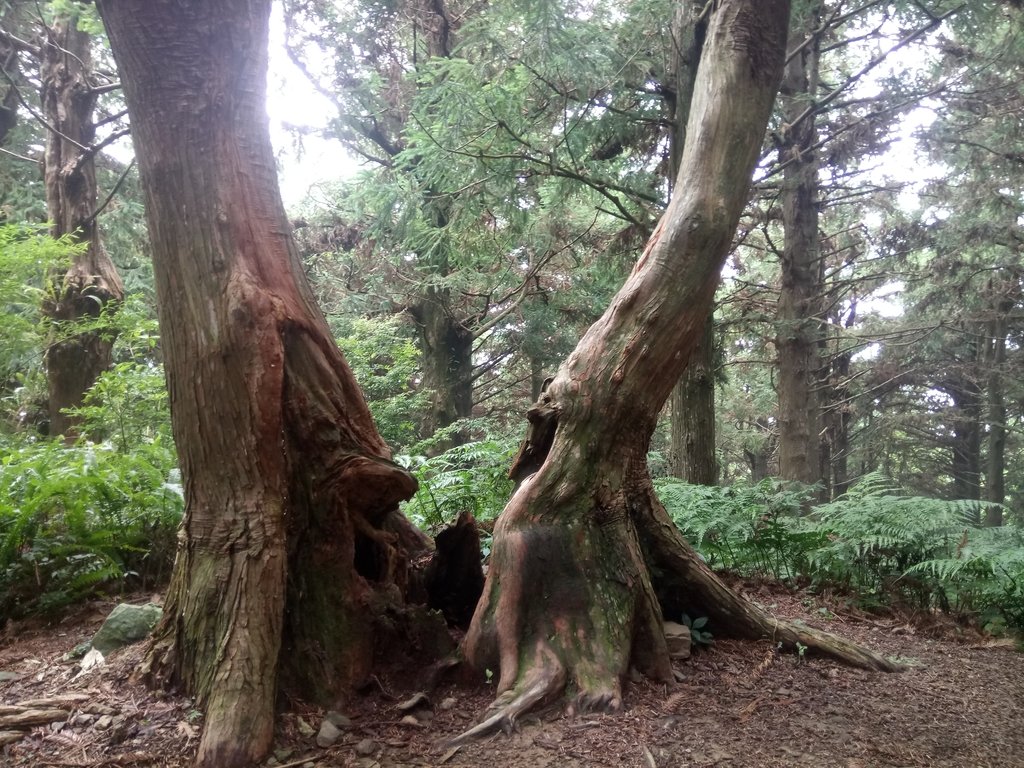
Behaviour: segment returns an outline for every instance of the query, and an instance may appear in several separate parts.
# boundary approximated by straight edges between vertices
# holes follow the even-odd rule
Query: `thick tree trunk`
[[[459,738],[469,738],[514,720],[522,711],[569,688],[574,694],[572,709],[616,710],[621,704],[621,677],[631,665],[658,680],[671,679],[659,598],[669,587],[706,610],[725,628],[747,636],[773,634],[792,644],[798,634],[741,600],[702,565],[653,496],[645,458],[658,414],[699,341],[721,267],[743,207],[782,67],[789,5],[786,0],[723,0],[715,5],[699,70],[677,191],[635,268],[603,317],[590,328],[529,414],[531,429],[512,470],[519,486],[496,524],[488,580],[463,647],[470,662],[479,669],[499,667],[498,697],[488,718]],[[877,669],[893,666],[829,638],[805,634],[806,645]]]
[[[673,475],[693,484],[714,485],[718,482],[718,466],[715,436],[714,321],[712,313],[706,320],[699,344],[672,395],[671,413],[672,469]]]
[[[278,683],[307,686],[322,698],[335,698],[352,684],[366,679],[381,641],[374,621],[393,608],[405,585],[407,555],[425,547],[423,537],[396,511],[396,503],[414,493],[415,479],[392,463],[357,386],[305,281],[279,194],[265,108],[269,0],[225,0],[216,4],[145,0],[110,0],[99,3],[124,84],[138,157],[153,251],[162,339],[174,427],[185,487],[186,512],[164,613],[144,670],[152,682],[185,688],[207,711],[197,764],[221,768],[246,765],[264,758],[273,734],[273,706]]]
[[[110,330],[97,329],[74,333],[73,326],[77,321],[94,319],[116,307],[123,298],[123,284],[101,241],[95,215],[98,197],[92,144],[94,137],[93,115],[97,94],[90,81],[92,36],[78,29],[76,21],[62,16],[45,32],[41,61],[42,105],[49,126],[45,154],[45,183],[52,236],[71,235],[78,241],[86,244],[58,285],[54,296],[44,302],[43,311],[55,328],[45,356],[49,396],[50,434],[75,439],[77,422],[63,411],[81,405],[85,393],[110,364],[114,335]]]
[[[782,479],[813,485],[821,481],[819,452],[820,410],[818,393],[819,343],[822,337],[822,324],[818,307],[822,272],[818,218],[818,161],[813,148],[816,141],[814,114],[806,114],[817,90],[818,42],[816,38],[790,59],[786,66],[781,92],[785,126],[780,138],[779,159],[784,165],[782,191],[783,222],[785,242],[781,262],[781,285],[777,317],[777,333],[779,420],[779,468]],[[820,3],[806,10],[806,21],[801,27],[801,34],[812,34],[819,24]]]

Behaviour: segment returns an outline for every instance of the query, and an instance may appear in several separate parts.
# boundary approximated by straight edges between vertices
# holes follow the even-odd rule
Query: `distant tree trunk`
[[[953,431],[951,459],[954,499],[977,501],[981,499],[981,419],[982,413],[981,390],[974,382],[962,377],[946,388],[954,401]],[[980,512],[975,511],[975,523],[980,522]]]
[[[91,35],[78,29],[75,21],[62,15],[46,31],[41,50],[42,111],[49,125],[45,153],[45,185],[52,236],[70,235],[86,245],[57,286],[56,295],[44,302],[43,311],[55,328],[45,356],[49,397],[49,433],[73,440],[77,433],[76,421],[64,413],[64,409],[80,406],[84,395],[103,371],[110,367],[114,335],[108,330],[68,331],[78,321],[95,318],[115,308],[123,298],[123,284],[101,241],[95,214],[98,201],[93,144],[95,127],[92,121],[97,94],[91,82]]]
[[[771,475],[772,456],[776,452],[777,444],[777,433],[772,428],[767,418],[762,416],[757,418],[753,424],[759,431],[765,435],[764,439],[755,447],[747,447],[743,449],[744,459],[750,472],[751,482],[758,483]]]
[[[789,60],[786,67],[781,92],[784,125],[779,146],[779,161],[783,164],[782,201],[785,242],[781,262],[781,286],[777,318],[777,332],[779,420],[779,471],[783,479],[814,485],[821,481],[819,452],[820,404],[818,395],[819,341],[822,337],[819,303],[822,270],[818,214],[819,164],[814,147],[817,135],[813,113],[808,113],[818,86],[818,41],[816,37]],[[816,3],[805,11],[805,21],[800,30],[801,35],[810,34],[820,25],[821,3]]]
[[[4,146],[8,136],[17,124],[19,103],[18,90],[15,84],[10,81],[20,80],[19,51],[16,45],[0,34],[0,68],[6,76],[0,82],[0,146]],[[7,14],[3,14],[0,18],[4,18]]]
[[[1007,435],[1006,422],[1007,414],[1002,373],[1006,360],[1007,312],[1013,309],[1013,302],[1001,305],[989,325],[989,338],[987,358],[988,377],[987,386],[987,407],[988,439],[986,458],[986,501],[990,502],[986,509],[985,525],[991,527],[1002,526],[1003,514],[1001,506],[1005,501],[1005,456]]]
[[[279,193],[265,107],[270,0],[226,0],[216,3],[182,3],[175,0],[104,0],[99,4],[123,81],[132,124],[152,244],[161,331],[174,429],[185,487],[186,511],[172,581],[144,670],[150,682],[185,689],[207,712],[196,762],[202,767],[233,768],[262,760],[271,745],[278,683],[331,702],[353,685],[367,680],[376,654],[385,652],[385,627],[398,625],[409,556],[423,550],[427,542],[397,511],[397,502],[412,495],[416,480],[394,463],[304,278]]]
[[[671,471],[673,475],[694,484],[715,485],[718,480],[718,464],[716,454],[714,365],[715,361],[713,309],[706,319],[701,341],[673,391],[671,402]],[[692,100],[696,75],[707,29],[707,22],[702,1],[686,0],[679,4],[673,21],[674,59],[670,71],[672,82],[669,116],[673,127],[670,137],[670,160],[668,167],[670,185],[676,180],[685,147],[687,120]]]
[[[422,354],[423,386],[431,395],[429,410],[423,426],[423,436],[429,436],[461,419],[471,417],[473,406],[473,361],[472,356],[474,337],[450,312],[448,290],[428,287],[423,300],[412,308],[411,312],[417,324]],[[469,435],[460,429],[443,442],[444,447],[462,444],[468,440]]]
[[[713,313],[706,318],[700,341],[683,375],[672,394],[672,474],[690,483],[705,485],[715,485],[718,480],[718,464],[716,456],[715,427],[714,331]]]
[[[719,634],[749,637],[768,635],[791,647],[797,642],[869,667],[893,669],[893,664],[832,638],[780,623],[724,586],[687,544],[655,496],[645,460],[658,415],[700,339],[721,267],[743,207],[783,64],[789,3],[785,0],[722,0],[715,4],[700,65],[676,194],[634,269],[604,315],[587,332],[529,413],[530,430],[511,471],[520,484],[495,526],[490,567],[482,596],[465,641],[466,658],[478,669],[501,669],[492,713],[462,737],[468,738],[511,723],[523,711],[568,689],[574,693],[573,710],[617,710],[621,705],[621,678],[631,666],[658,680],[672,679],[661,616],[684,610],[706,616]]]

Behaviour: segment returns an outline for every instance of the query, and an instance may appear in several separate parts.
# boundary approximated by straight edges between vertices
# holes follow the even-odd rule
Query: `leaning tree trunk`
[[[45,155],[45,182],[48,211],[53,237],[69,235],[86,247],[74,256],[72,264],[42,308],[53,326],[52,339],[45,354],[51,435],[63,435],[70,440],[76,436],[77,421],[64,411],[81,405],[85,393],[112,362],[113,332],[103,328],[75,332],[74,325],[82,320],[93,320],[117,306],[123,298],[123,284],[101,241],[96,218],[97,194],[93,142],[96,133],[92,118],[98,92],[90,81],[92,35],[78,29],[76,20],[63,15],[45,31],[41,51],[42,106],[48,125]]]
[[[699,340],[722,265],[742,210],[781,72],[789,7],[788,0],[722,0],[715,7],[699,69],[677,191],[632,273],[602,318],[590,328],[529,414],[530,431],[512,470],[520,485],[496,523],[487,582],[464,645],[468,660],[478,669],[499,668],[498,697],[488,718],[459,738],[468,738],[512,721],[524,710],[567,689],[574,693],[572,709],[616,710],[621,704],[621,679],[630,665],[660,681],[672,678],[659,598],[676,597],[669,610],[685,605],[706,613],[720,634],[771,635],[790,646],[796,642],[868,667],[892,668],[885,660],[820,633],[787,627],[732,593],[699,561],[653,494],[645,457],[659,412]]]
[[[107,0],[99,5],[122,77],[133,129],[152,245],[161,331],[174,428],[185,488],[186,512],[164,613],[145,665],[149,680],[191,692],[207,712],[197,760],[200,766],[239,766],[263,759],[272,741],[274,700],[279,683],[309,688],[328,700],[367,678],[380,642],[375,616],[394,623],[392,608],[404,585],[408,554],[424,547],[423,539],[397,511],[396,503],[414,493],[415,479],[389,460],[389,453],[305,280],[279,194],[265,108],[270,0],[226,0],[216,3],[182,3],[171,0]]]

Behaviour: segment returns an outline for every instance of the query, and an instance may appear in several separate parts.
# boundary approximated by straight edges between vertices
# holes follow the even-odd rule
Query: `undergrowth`
[[[770,479],[753,486],[714,487],[692,486],[670,477],[655,481],[659,495],[678,526],[712,567],[749,575],[758,574],[819,587],[840,588],[856,596],[863,608],[895,606],[913,611],[941,610],[996,632],[1004,628],[1024,629],[1024,532],[1012,524],[999,528],[978,528],[979,502],[943,500],[906,495],[880,473],[867,475],[838,500],[806,510],[810,496],[806,490],[787,488]]]

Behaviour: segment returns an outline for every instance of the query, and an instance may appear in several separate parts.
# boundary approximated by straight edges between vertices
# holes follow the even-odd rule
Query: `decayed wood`
[[[15,707],[18,711],[4,714],[0,714],[0,728],[28,728],[40,725],[68,720],[69,711],[61,709],[38,709]]]

